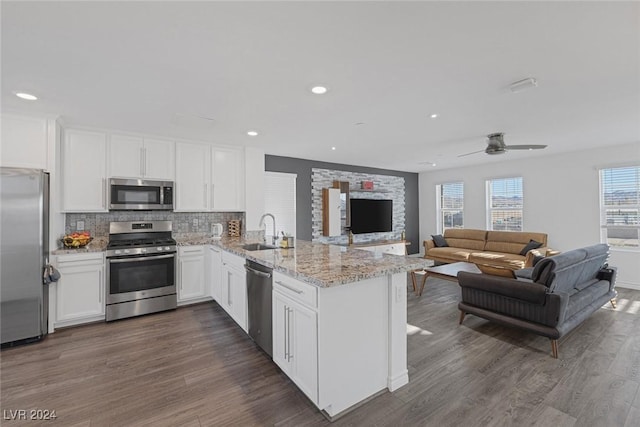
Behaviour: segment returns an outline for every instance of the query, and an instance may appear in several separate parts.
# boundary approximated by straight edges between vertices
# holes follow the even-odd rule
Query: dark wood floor
[[[0,355],[2,425],[34,425],[38,422],[8,421],[9,410],[30,409],[56,410],[57,420],[39,422],[43,425],[83,426],[247,426],[251,425],[306,426],[330,425],[317,410],[214,302],[107,324],[102,323],[61,330],[37,344],[3,350]],[[619,289],[619,308],[604,307],[560,343],[560,359],[551,358],[549,340],[493,324],[470,315],[458,326],[459,289],[455,283],[430,279],[421,299],[409,294],[409,318],[408,355],[410,383],[394,393],[385,393],[336,421],[332,425],[379,426],[640,426],[640,291]]]

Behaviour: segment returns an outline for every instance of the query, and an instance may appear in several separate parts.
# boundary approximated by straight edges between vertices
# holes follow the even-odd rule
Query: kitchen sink
[[[278,248],[276,246],[260,243],[253,243],[249,244],[246,244],[242,246],[243,249],[248,251],[269,250]]]

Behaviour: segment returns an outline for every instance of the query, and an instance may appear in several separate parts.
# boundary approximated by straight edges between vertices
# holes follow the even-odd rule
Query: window
[[[455,182],[453,183],[446,183],[436,186],[437,194],[436,204],[438,212],[438,218],[437,229],[440,234],[446,229],[451,228],[464,228],[463,211],[464,187],[462,182]]]
[[[265,211],[274,215],[276,222],[276,232],[279,238],[282,231],[289,235],[296,236],[296,183],[297,175],[295,174],[272,172],[265,172],[265,184],[264,188],[265,200]],[[265,218],[266,224],[266,235],[269,241],[273,233],[273,228],[270,218]]]
[[[613,247],[636,249],[640,247],[640,166],[600,169],[600,196],[601,228],[601,241]]]
[[[509,178],[491,180],[487,181],[487,204],[488,208],[487,223],[488,230],[523,231],[523,181],[522,177],[515,177]]]

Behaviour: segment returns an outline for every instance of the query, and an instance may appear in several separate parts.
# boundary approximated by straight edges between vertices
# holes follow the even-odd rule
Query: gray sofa
[[[519,271],[517,279],[513,279],[489,275],[460,272],[457,277],[462,291],[462,299],[459,305],[461,325],[466,314],[471,314],[506,325],[517,327],[550,338],[553,357],[557,359],[558,345],[557,340],[575,328],[609,300],[615,309],[615,286],[616,268],[607,267],[608,247],[605,243],[573,250],[542,259],[532,268]]]

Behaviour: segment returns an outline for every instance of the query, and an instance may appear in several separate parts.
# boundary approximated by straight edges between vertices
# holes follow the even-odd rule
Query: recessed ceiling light
[[[22,92],[17,92],[14,94],[18,97],[22,99],[33,101],[38,99],[37,97],[31,94]]]
[[[419,164],[426,165],[434,167],[436,166],[436,163],[435,162],[425,161],[423,162],[419,162]]]
[[[328,90],[326,87],[322,86],[315,86],[311,88],[311,92],[315,94],[325,94]]]
[[[249,131],[248,130],[247,135],[252,136],[257,136],[258,134],[258,132],[256,131]]]
[[[330,148],[332,149],[331,150],[335,151],[336,149],[336,147],[334,146]]]
[[[433,119],[437,118],[439,115],[434,113],[433,115],[432,113],[430,117]]]

